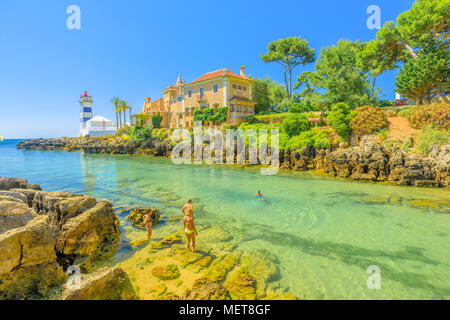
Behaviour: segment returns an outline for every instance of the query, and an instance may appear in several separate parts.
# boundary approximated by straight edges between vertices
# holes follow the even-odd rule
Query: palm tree
[[[119,106],[121,101],[119,97],[114,97],[109,101],[115,106],[116,118],[116,126],[118,130],[119,128],[119,120],[118,113],[120,109]]]
[[[130,110],[130,125],[131,123],[131,107],[129,106],[127,101],[121,101],[120,105],[121,109],[124,113],[124,126],[126,123],[126,110]]]

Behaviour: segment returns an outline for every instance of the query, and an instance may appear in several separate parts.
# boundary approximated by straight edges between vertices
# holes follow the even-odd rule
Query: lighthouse
[[[79,136],[85,136],[87,131],[87,121],[89,121],[93,116],[92,104],[93,100],[92,101],[92,96],[88,96],[87,91],[84,91],[84,94],[80,95],[80,101],[79,99],[80,107],[80,127]]]

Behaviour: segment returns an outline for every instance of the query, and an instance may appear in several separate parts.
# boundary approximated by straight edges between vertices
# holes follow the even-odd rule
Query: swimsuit
[[[186,230],[184,230],[187,235],[189,235],[195,232],[195,230],[190,230],[186,228],[184,229]]]
[[[263,196],[261,195],[256,195],[256,197],[260,200],[264,199],[263,198]]]

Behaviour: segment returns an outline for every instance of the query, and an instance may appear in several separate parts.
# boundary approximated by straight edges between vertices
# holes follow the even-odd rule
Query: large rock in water
[[[72,289],[65,285],[63,289],[61,300],[131,300],[138,299],[127,275],[123,269],[119,267],[113,268],[103,268],[91,274],[84,276],[82,276],[79,288]]]
[[[115,215],[112,204],[106,200],[98,202],[92,197],[63,192],[52,192],[40,191],[39,186],[31,185],[33,189],[29,188],[29,184],[24,179],[1,178],[0,183],[4,191],[0,191],[0,299],[44,298],[51,288],[62,283],[66,277],[63,270],[70,265],[78,265],[84,273],[89,271],[93,260],[110,256],[114,253],[118,245],[120,234],[119,221]],[[28,189],[19,189],[23,187]]]
[[[129,215],[128,214],[128,219],[131,221],[132,225],[141,229],[145,229],[144,218],[144,216],[148,213],[150,213],[152,222],[153,225],[158,224],[160,220],[160,213],[158,209],[147,208],[135,208],[137,209],[132,209]]]

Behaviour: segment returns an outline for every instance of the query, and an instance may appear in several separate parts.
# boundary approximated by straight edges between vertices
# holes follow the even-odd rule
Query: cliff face
[[[399,148],[389,148],[379,145],[371,137],[365,136],[358,147],[350,149],[338,149],[333,151],[328,149],[319,149],[312,147],[306,147],[299,151],[280,150],[280,167],[289,170],[300,171],[312,169],[321,170],[331,176],[346,178],[362,181],[387,181],[394,184],[435,187],[448,187],[450,183],[450,145],[439,147],[434,147],[428,157],[404,152]],[[169,140],[160,141],[156,140],[141,142],[116,139],[79,139],[64,138],[56,139],[23,141],[16,147],[22,149],[55,150],[65,150],[69,151],[82,150],[87,153],[130,154],[139,154],[159,156],[170,156],[173,147]]]
[[[106,200],[98,202],[92,197],[63,192],[55,192],[41,191],[39,185],[30,185],[23,179],[0,177],[0,299],[44,298],[52,287],[62,284],[66,278],[65,269],[71,265],[78,265],[82,272],[90,272],[92,260],[106,257],[112,255],[116,250],[120,236],[119,221],[115,215],[112,204]]]
[[[450,183],[450,146],[434,147],[429,157],[406,153],[398,148],[386,148],[377,144],[367,136],[359,146],[352,149],[342,149],[331,152],[327,150],[320,150],[310,147],[305,148],[300,152],[285,153],[281,167],[296,170],[321,169],[330,176],[345,178],[362,181],[388,181],[395,184],[402,185],[427,186],[432,187],[448,187]]]

